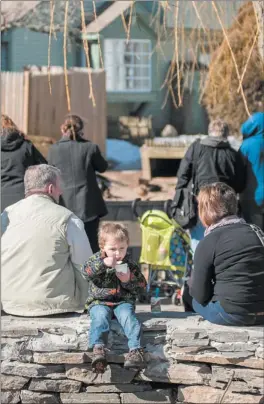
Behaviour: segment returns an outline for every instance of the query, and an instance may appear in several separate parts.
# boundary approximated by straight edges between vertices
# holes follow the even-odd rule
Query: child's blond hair
[[[98,241],[101,251],[104,247],[108,236],[112,236],[115,240],[122,241],[126,241],[128,245],[129,243],[129,235],[127,227],[122,224],[114,222],[108,222],[101,225],[99,230],[98,237]]]

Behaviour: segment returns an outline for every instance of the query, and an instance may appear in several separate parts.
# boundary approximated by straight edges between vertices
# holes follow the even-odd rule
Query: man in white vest
[[[88,287],[80,272],[80,267],[92,254],[91,247],[85,232],[83,222],[75,216],[72,212],[58,204],[61,193],[61,184],[60,171],[56,168],[46,164],[36,165],[27,169],[24,180],[25,188],[25,199],[7,207],[1,216],[2,222],[1,257],[1,297],[2,309],[7,314],[32,317],[79,311],[83,310]]]

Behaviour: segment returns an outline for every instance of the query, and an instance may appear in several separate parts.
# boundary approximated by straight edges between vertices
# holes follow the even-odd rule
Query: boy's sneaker
[[[144,350],[142,349],[136,349],[132,350],[127,354],[125,359],[124,368],[128,369],[131,368],[144,369],[146,366],[144,354]]]
[[[98,345],[93,347],[93,354],[92,367],[93,373],[101,374],[104,373],[107,366],[106,354],[104,346]]]

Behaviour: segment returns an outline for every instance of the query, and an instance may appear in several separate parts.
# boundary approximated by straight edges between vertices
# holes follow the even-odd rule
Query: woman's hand
[[[127,273],[120,272],[116,272],[116,275],[119,280],[123,283],[125,283],[129,282],[130,278],[130,271],[131,270],[127,269]]]
[[[115,256],[111,256],[113,257],[107,257],[103,259],[104,264],[108,267],[111,268],[115,268],[117,261]]]

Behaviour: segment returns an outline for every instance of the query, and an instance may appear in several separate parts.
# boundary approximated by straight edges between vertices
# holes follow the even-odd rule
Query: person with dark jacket
[[[40,164],[45,164],[46,160],[30,141],[25,139],[24,135],[19,130],[12,120],[7,115],[1,114],[1,128],[0,132],[1,138],[1,214],[5,209],[5,208],[21,200],[25,197],[24,188],[24,177],[27,167]]]
[[[241,132],[243,136],[243,141],[240,150],[245,159],[246,165],[246,186],[240,198],[243,217],[249,222],[257,225],[264,231],[264,112],[257,112],[252,115],[247,121],[242,124],[241,128]]]
[[[83,138],[83,122],[81,118],[75,115],[70,115],[66,117],[64,124],[61,127],[62,137],[58,142],[50,147],[48,155],[48,160],[49,164],[59,168],[61,172],[63,181],[63,195],[62,193],[63,204],[84,222],[86,233],[90,242],[91,248],[94,253],[99,250],[98,237],[99,219],[107,214],[107,209],[97,182],[96,175],[96,171],[102,173],[107,170],[108,164],[102,155],[97,145]]]
[[[202,187],[198,196],[199,214],[202,224],[206,227],[205,238],[198,244],[194,257],[194,269],[189,282],[190,294],[193,298],[192,303],[193,310],[212,323],[223,325],[234,325],[238,326],[264,324],[264,234],[257,226],[248,224],[243,219],[236,216],[237,208],[237,199],[234,190],[224,183],[216,183]]]
[[[191,180],[193,183],[193,191],[196,196],[201,188],[204,185],[216,182],[224,182],[233,188],[236,193],[240,193],[244,189],[245,177],[245,167],[242,155],[231,147],[227,139],[228,135],[228,124],[219,119],[210,122],[208,130],[209,136],[201,140],[198,140],[191,144],[181,162],[177,175],[178,179],[175,192],[188,187]],[[199,242],[204,236],[204,228],[199,220],[196,226],[190,229],[191,239],[191,246],[194,253]]]

